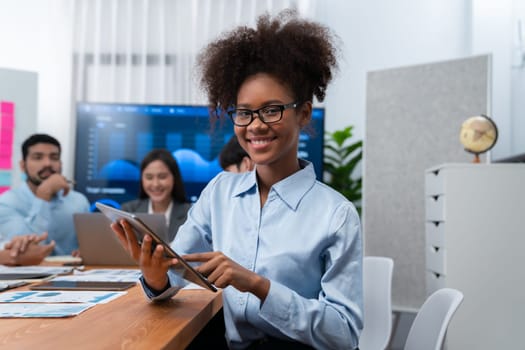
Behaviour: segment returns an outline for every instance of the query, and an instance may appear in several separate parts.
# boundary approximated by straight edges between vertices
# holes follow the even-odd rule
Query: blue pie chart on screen
[[[222,170],[216,158],[212,160],[208,161],[195,151],[190,149],[180,149],[172,153],[175,159],[176,158],[182,177],[185,181],[198,182],[207,182]]]
[[[119,159],[110,162],[104,165],[100,170],[98,174],[97,178],[107,180],[117,180],[136,181],[140,181],[140,169],[138,165],[128,160],[123,160]]]

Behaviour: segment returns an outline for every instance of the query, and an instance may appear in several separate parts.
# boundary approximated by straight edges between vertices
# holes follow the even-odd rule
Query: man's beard
[[[47,167],[42,169],[37,173],[38,177],[34,177],[29,175],[26,168],[26,174],[28,181],[32,183],[34,186],[38,186],[45,180],[50,176],[57,172],[50,167]],[[51,173],[47,177],[43,178],[39,175],[47,171]]]

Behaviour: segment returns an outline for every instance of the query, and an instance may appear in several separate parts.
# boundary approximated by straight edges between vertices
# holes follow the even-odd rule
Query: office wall
[[[493,159],[503,158],[520,153],[525,153],[525,101],[523,97],[525,93],[525,2],[521,0],[472,0],[472,54],[482,54],[491,53],[493,58],[493,75],[492,90],[494,95],[490,112],[499,128],[499,141],[491,152]]]
[[[38,102],[34,117],[36,121],[34,125],[36,130],[49,133],[58,138],[63,146],[64,173],[68,176],[72,176],[73,168],[73,161],[74,131],[72,127],[71,98],[71,29],[70,21],[73,2],[68,0],[0,0],[0,68],[6,68],[34,72],[38,74]],[[26,135],[30,134],[28,129]]]
[[[383,69],[464,57],[470,55],[470,1],[464,0],[395,0],[328,0],[318,2],[316,17],[334,29],[340,37],[343,44],[340,71],[328,91],[326,100],[327,116],[326,129],[331,130],[338,129],[351,124],[355,126],[355,138],[363,139],[365,132],[366,98],[366,77],[368,72]]]
[[[511,13],[513,17],[513,35],[511,60],[511,117],[510,121],[511,139],[512,140],[510,154],[525,153],[525,99],[522,97],[525,96],[525,1],[514,0]]]
[[[38,77],[36,73],[23,71],[0,68],[0,101],[9,102],[14,106],[14,130],[12,134],[13,138],[11,152],[12,156],[11,165],[11,171],[4,168],[0,171],[3,177],[10,173],[10,186],[16,186],[22,182],[22,172],[19,166],[19,162],[21,158],[21,146],[27,135],[36,131],[36,122],[37,100],[38,93],[37,89]],[[2,135],[2,138],[11,136],[9,135]],[[4,123],[3,115],[1,123]],[[7,185],[7,182],[1,185]]]
[[[364,153],[364,194],[363,211],[365,255],[391,256],[394,260],[393,289],[393,305],[401,310],[418,308],[426,298],[425,281],[424,171],[429,167],[447,162],[471,162],[474,156],[464,151],[459,139],[460,126],[467,117],[487,112],[490,90],[490,56],[478,56],[470,58],[370,72],[367,81],[367,110],[366,139]]]

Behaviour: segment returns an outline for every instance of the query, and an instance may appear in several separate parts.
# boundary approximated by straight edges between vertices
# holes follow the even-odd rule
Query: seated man
[[[54,240],[47,244],[38,244],[47,239],[47,233],[44,233],[39,236],[34,234],[30,235],[17,236],[5,243],[0,243],[0,265],[8,265],[12,266],[17,265],[37,265],[41,263],[43,259],[53,251],[55,244]]]
[[[89,203],[85,196],[70,189],[68,181],[61,173],[62,164],[60,159],[61,151],[60,143],[54,138],[45,134],[33,134],[22,145],[22,159],[20,163],[21,169],[25,172],[27,179],[21,186],[11,189],[0,196],[0,231],[9,238],[26,234],[48,232],[46,242],[55,241],[53,255],[62,255],[77,254],[78,244],[74,228],[73,213],[89,211]]]

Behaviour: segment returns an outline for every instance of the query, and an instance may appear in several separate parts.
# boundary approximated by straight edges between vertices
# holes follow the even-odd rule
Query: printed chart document
[[[73,267],[39,266],[8,266],[0,265],[0,280],[29,279],[41,279],[56,275],[63,274],[71,273],[74,269]]]
[[[14,303],[12,304],[4,304],[0,305],[0,318],[58,318],[75,316],[88,309],[96,305],[97,304],[81,303],[69,304],[65,303],[43,304],[36,304],[30,303],[26,304],[22,303]]]
[[[74,281],[79,282],[83,281],[110,282],[137,282],[141,275],[141,271],[137,269],[93,269],[95,270],[81,271],[75,271],[74,274],[65,276],[59,276],[54,278],[55,281]]]
[[[126,292],[93,291],[16,291],[14,292],[5,292],[0,294],[0,303],[83,303],[104,304],[126,294]],[[1,309],[5,305],[0,305]]]
[[[127,293],[125,292],[108,292],[90,291],[86,292],[74,291],[21,291],[17,292],[5,292],[0,294],[0,318],[27,318],[31,317],[40,318],[46,318],[69,317],[77,315],[86,310],[98,304],[103,304],[111,301]]]

